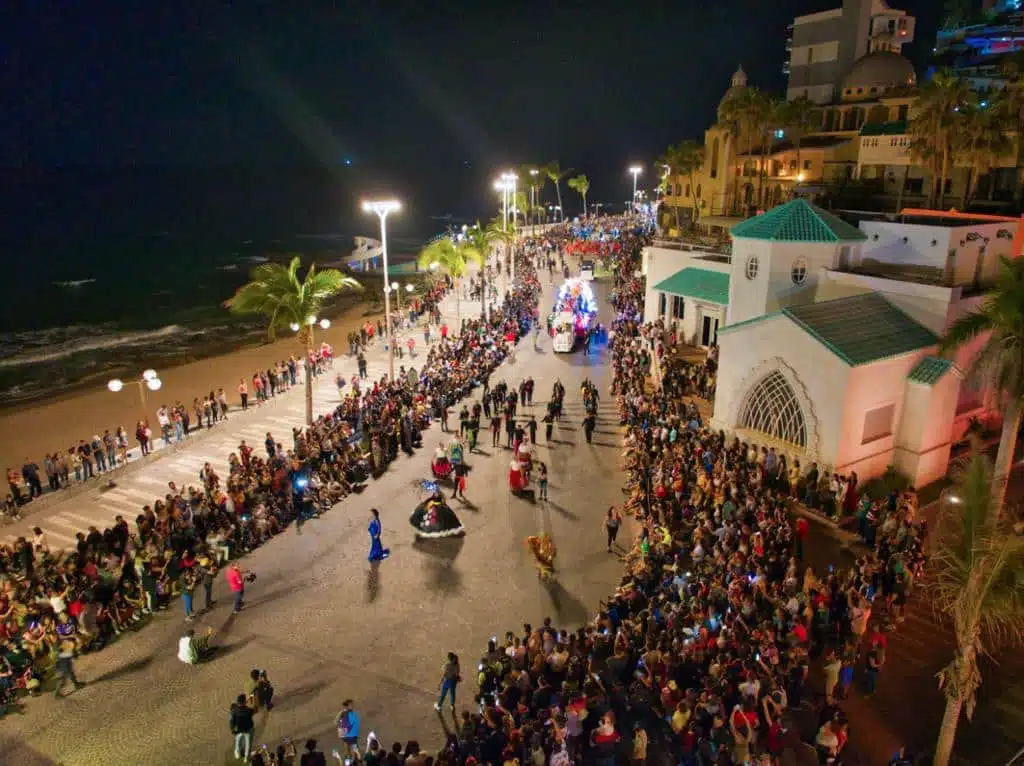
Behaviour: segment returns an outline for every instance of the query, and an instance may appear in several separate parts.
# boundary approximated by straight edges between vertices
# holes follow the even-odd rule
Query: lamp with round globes
[[[315,315],[311,315],[306,318],[306,323],[310,326],[314,326],[317,322],[317,318]]]
[[[634,165],[629,168],[629,172],[633,175],[633,199],[635,204],[637,196],[637,180],[639,175],[642,171],[642,167],[638,165]]]
[[[146,399],[146,390],[157,391],[162,388],[162,381],[159,377],[157,371],[151,368],[144,370],[139,378],[129,382],[137,384],[144,416],[146,414],[148,407]],[[108,381],[107,386],[108,390],[114,393],[120,393],[125,387],[125,381],[119,378],[114,378]]]
[[[301,326],[296,322],[292,322],[290,325],[290,329],[294,332],[298,332],[301,328]]]
[[[320,327],[325,330],[329,329],[331,325],[331,321],[326,318],[322,318],[319,322]]]

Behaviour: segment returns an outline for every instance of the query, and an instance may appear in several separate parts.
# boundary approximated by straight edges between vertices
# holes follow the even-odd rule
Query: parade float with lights
[[[553,341],[553,351],[561,353],[569,353],[574,349],[577,339],[585,336],[597,314],[597,305],[592,288],[588,282],[579,278],[572,278],[564,281],[559,289],[556,300],[549,318],[552,327]]]

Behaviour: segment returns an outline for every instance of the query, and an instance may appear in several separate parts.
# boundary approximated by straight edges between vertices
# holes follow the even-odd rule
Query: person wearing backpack
[[[360,721],[359,714],[353,709],[351,698],[343,701],[343,709],[339,714],[336,721],[339,737],[345,746],[347,758],[354,758],[359,756],[358,744]]]
[[[253,710],[246,705],[246,698],[245,694],[239,694],[235,703],[231,706],[229,720],[230,729],[234,737],[234,754],[236,759],[249,760],[252,748],[254,727]]]

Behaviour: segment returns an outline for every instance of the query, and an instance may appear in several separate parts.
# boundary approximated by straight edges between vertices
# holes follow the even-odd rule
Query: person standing
[[[351,699],[343,700],[343,707],[337,718],[337,725],[339,737],[345,746],[347,758],[359,757],[358,742],[360,726],[360,719],[358,714],[353,708],[353,703]]]
[[[618,532],[622,522],[622,517],[614,505],[608,509],[606,516],[605,524],[607,535],[607,551],[612,553],[612,546],[616,540]]]
[[[538,477],[539,499],[544,500],[548,500],[548,470],[546,464],[542,461],[538,461]]]
[[[225,571],[225,578],[233,595],[234,601],[233,614],[239,613],[244,605],[244,595],[245,573],[238,566],[236,562],[231,562]]]
[[[453,466],[454,482],[455,489],[451,497],[454,499],[460,494],[465,501],[466,476],[468,472],[468,468],[464,462],[460,461]]]
[[[439,713],[446,698],[450,696],[450,704],[453,711],[455,709],[456,695],[456,689],[457,685],[461,679],[460,668],[458,657],[455,653],[449,652],[447,656],[447,660],[443,667],[442,677],[440,685],[440,695],[433,708]]]
[[[252,748],[254,726],[253,711],[247,706],[245,694],[238,694],[235,703],[231,706],[229,719],[231,732],[234,737],[234,753],[236,760],[249,760]]]
[[[596,426],[596,419],[593,413],[587,415],[582,423],[585,435],[586,441],[588,444],[592,443],[592,436]]]
[[[370,537],[371,545],[368,558],[369,562],[376,562],[387,558],[390,554],[389,549],[383,547],[381,539],[382,527],[378,510],[374,507],[371,511],[371,520],[368,529]]]
[[[248,387],[245,379],[241,378],[238,387],[238,392],[243,410],[247,410],[248,400]]]
[[[73,663],[76,646],[74,640],[66,639],[61,641],[56,660],[56,670],[58,675],[57,684],[54,693],[55,697],[60,698],[65,682],[70,680],[76,690],[85,685],[76,678]]]
[[[181,593],[184,609],[186,622],[192,622],[194,619],[193,604],[193,599],[195,588],[197,584],[197,578],[191,569],[185,569],[180,581]]]

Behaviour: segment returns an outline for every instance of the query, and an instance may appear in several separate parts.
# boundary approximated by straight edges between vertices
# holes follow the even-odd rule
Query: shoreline
[[[46,488],[43,459],[46,454],[66,450],[79,441],[123,425],[129,434],[129,450],[139,451],[134,436],[136,422],[143,417],[155,425],[157,408],[164,403],[171,405],[179,401],[189,407],[194,397],[224,387],[233,410],[239,407],[237,388],[240,379],[244,377],[251,387],[252,372],[302,351],[295,337],[279,338],[275,340],[242,347],[161,368],[154,363],[163,384],[159,392],[147,392],[147,407],[145,413],[138,394],[130,384],[117,394],[110,392],[100,381],[111,376],[106,372],[97,372],[93,379],[57,393],[43,393],[32,401],[24,401],[0,409],[0,431],[5,437],[0,444],[0,468],[14,467],[18,473],[26,457],[39,464],[41,480]],[[326,340],[334,348],[336,356],[347,355],[347,334],[368,321],[375,321],[383,316],[372,301],[361,297],[333,318],[329,330],[317,330],[316,341]]]

